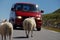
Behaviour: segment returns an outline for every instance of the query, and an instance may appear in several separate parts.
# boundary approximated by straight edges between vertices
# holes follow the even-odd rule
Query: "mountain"
[[[48,14],[44,14],[43,17],[43,22],[47,21],[48,23],[50,20],[50,23],[55,24],[56,22],[56,24],[60,23],[60,9],[57,9],[57,10],[53,12]]]
[[[57,19],[55,18],[60,19],[60,9],[57,9],[57,10],[49,14],[45,14],[44,13],[43,18],[50,19]]]
[[[60,13],[60,9],[57,10],[52,13]]]

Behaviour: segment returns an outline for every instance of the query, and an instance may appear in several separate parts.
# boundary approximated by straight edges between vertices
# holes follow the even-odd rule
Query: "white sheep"
[[[31,37],[33,37],[33,30],[35,26],[36,28],[36,24],[35,19],[34,17],[29,17],[31,18],[26,18],[23,22],[23,27],[26,33],[26,36],[29,37],[29,34],[31,30]]]
[[[13,27],[11,23],[6,20],[5,21],[4,19],[0,25],[0,32],[2,39],[1,40],[5,39],[6,40],[6,37],[9,37],[9,40],[13,40],[12,39]]]

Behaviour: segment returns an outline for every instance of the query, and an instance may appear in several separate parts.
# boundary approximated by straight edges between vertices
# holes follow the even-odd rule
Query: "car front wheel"
[[[41,26],[40,28],[35,28],[38,30],[36,31],[41,31]]]

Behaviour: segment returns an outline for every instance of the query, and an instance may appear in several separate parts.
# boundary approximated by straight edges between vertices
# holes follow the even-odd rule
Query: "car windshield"
[[[18,10],[22,11],[20,10],[25,11],[38,11],[38,7],[35,6],[37,5],[27,4],[16,4],[15,7],[16,10]]]

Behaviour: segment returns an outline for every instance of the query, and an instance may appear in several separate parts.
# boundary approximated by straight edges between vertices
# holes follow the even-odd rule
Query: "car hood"
[[[28,12],[20,11],[16,11],[16,15],[19,16],[24,16],[35,17],[40,17],[41,15],[41,13],[39,12]]]

